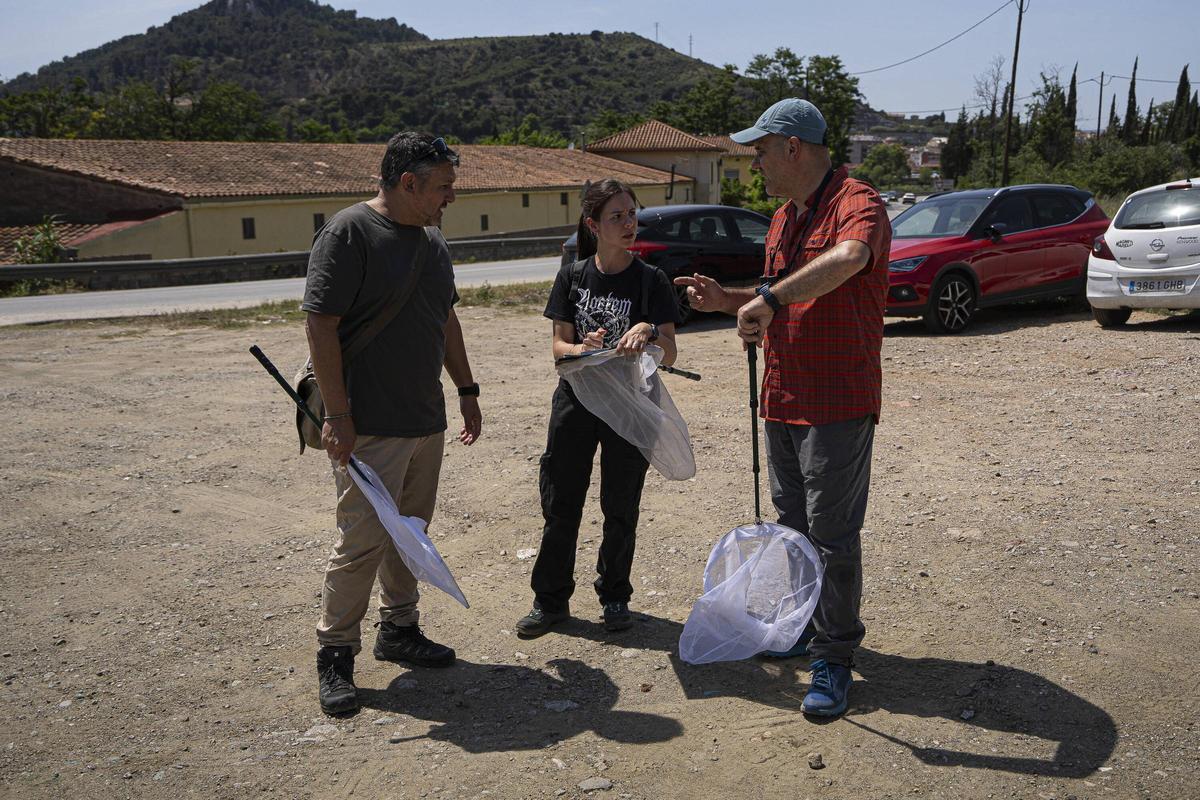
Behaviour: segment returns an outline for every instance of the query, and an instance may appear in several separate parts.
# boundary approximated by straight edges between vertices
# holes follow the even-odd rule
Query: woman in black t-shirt
[[[546,449],[540,463],[540,493],[545,524],[531,582],[535,597],[533,609],[515,625],[519,636],[540,636],[555,624],[569,618],[569,600],[573,592],[576,544],[597,445],[601,451],[601,505],[604,521],[595,582],[607,631],[623,630],[633,624],[628,605],[633,590],[630,580],[641,494],[648,465],[642,453],[581,404],[566,381],[561,379],[553,397]],[[637,238],[637,201],[632,188],[608,178],[590,187],[584,196],[578,232],[578,254],[581,261],[562,268],[552,289],[544,315],[553,320],[552,345],[554,358],[610,347],[624,354],[639,355],[650,341],[664,349],[663,364],[670,365],[676,360],[675,327],[679,320],[677,298],[665,273],[633,257],[628,250]]]

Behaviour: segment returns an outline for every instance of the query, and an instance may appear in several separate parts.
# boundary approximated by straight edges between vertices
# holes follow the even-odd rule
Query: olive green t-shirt
[[[458,301],[448,246],[439,229],[430,226],[430,250],[417,285],[399,313],[344,370],[356,432],[364,435],[419,437],[444,431],[447,425],[440,377],[445,353],[444,327],[453,304]],[[342,342],[384,310],[412,270],[421,228],[397,223],[361,202],[336,213],[315,236],[309,260],[302,310],[341,317],[337,332]]]

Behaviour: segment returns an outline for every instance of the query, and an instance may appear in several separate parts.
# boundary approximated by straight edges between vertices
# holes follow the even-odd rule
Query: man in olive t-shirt
[[[333,715],[358,708],[352,661],[360,649],[360,627],[377,573],[379,578],[380,626],[373,653],[377,659],[435,667],[451,666],[455,651],[425,637],[418,626],[417,585],[369,502],[345,470],[351,452],[375,470],[393,496],[401,513],[430,521],[434,507],[447,423],[440,376],[443,366],[457,387],[463,423],[458,439],[469,446],[480,436],[481,413],[459,322],[452,306],[458,300],[448,248],[438,228],[444,207],[455,199],[453,185],[458,157],[440,138],[405,131],[391,138],[381,165],[380,191],[375,198],[340,211],[316,235],[310,256],[303,307],[312,363],[326,408],[321,440],[336,468],[338,541],[326,568],[318,630],[319,699],[323,710]],[[392,318],[351,361],[343,364],[342,345],[384,314]],[[405,285],[414,268],[421,269],[411,294],[404,298],[397,288]],[[416,262],[421,249],[428,250],[419,268]]]

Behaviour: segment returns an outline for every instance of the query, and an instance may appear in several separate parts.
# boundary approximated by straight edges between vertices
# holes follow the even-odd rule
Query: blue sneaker
[[[852,680],[850,668],[841,665],[829,664],[823,659],[816,659],[811,664],[810,668],[812,676],[809,689],[802,703],[802,713],[818,716],[832,717],[840,715],[846,710],[848,703],[848,690]]]
[[[799,638],[793,646],[787,650],[780,651],[768,650],[762,651],[759,655],[765,657],[782,659],[806,656],[808,655],[808,646],[816,634],[816,630],[810,622],[802,632]]]

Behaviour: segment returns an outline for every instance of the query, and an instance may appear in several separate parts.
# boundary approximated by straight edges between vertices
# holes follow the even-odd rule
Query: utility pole
[[[692,34],[689,34],[689,50],[688,55],[690,59],[692,56],[692,52],[693,38]]]
[[[1098,102],[1098,110],[1096,136],[1096,140],[1098,143],[1101,135],[1101,127],[1103,116],[1103,93],[1105,73],[1102,71],[1100,78],[1100,96]]]
[[[1009,180],[1009,156],[1013,110],[1015,101],[1017,66],[1019,51],[1020,36],[1023,14],[1030,0],[1017,0],[1018,10],[1018,21],[1015,41],[1009,102],[1006,121],[1006,130],[1002,174],[1002,185],[1007,187]]]
[[[659,41],[659,22],[656,21],[654,24],[655,30],[655,42],[658,43]]]

